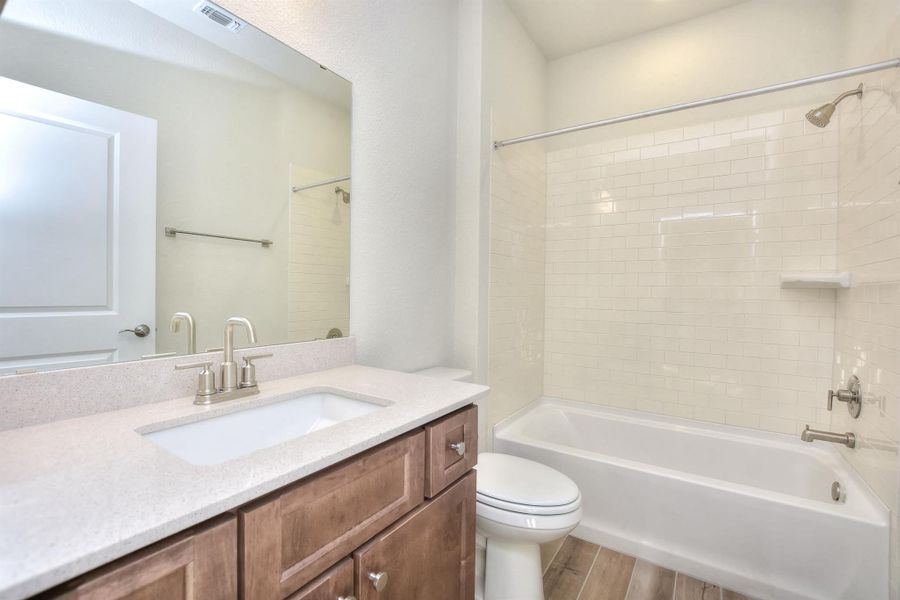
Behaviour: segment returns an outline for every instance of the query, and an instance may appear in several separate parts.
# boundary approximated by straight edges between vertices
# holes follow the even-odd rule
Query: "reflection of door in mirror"
[[[345,333],[349,328],[349,261],[350,181],[346,173],[327,172],[291,164],[290,168],[292,193],[290,207],[290,250],[288,300],[288,328],[290,338],[296,340],[325,339],[335,327]]]
[[[156,120],[0,77],[0,163],[4,172],[0,182],[0,332],[0,374],[24,370],[54,368],[133,359],[154,351],[155,309]]]

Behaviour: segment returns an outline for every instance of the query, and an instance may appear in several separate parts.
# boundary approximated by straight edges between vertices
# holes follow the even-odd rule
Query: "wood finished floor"
[[[564,542],[546,570],[543,578],[545,600],[752,600],[745,596],[693,578],[570,536]]]

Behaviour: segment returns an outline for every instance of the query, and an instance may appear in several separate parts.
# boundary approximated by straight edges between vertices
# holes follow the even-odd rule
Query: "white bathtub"
[[[757,598],[820,600],[886,600],[888,596],[889,512],[833,446],[824,442],[805,443],[794,437],[545,398],[498,424],[494,431],[494,450],[533,459],[564,472],[582,488],[584,517],[573,535]],[[831,500],[831,482],[839,481],[847,496],[841,503]]]

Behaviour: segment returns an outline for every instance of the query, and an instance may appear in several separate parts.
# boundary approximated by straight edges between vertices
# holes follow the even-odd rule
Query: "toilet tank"
[[[464,369],[436,366],[413,372],[413,374],[441,379],[468,382],[472,382],[472,372]]]

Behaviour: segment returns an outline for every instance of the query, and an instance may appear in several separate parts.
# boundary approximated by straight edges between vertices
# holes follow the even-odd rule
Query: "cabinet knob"
[[[449,446],[450,449],[455,451],[459,456],[464,456],[466,449],[466,445],[464,441],[459,441],[461,442],[450,443]]]
[[[357,600],[356,596],[350,595],[348,596],[340,596],[336,599],[339,600]]]
[[[382,572],[374,573],[371,572],[367,574],[367,577],[371,582],[375,590],[379,592],[384,590],[388,582],[388,573],[383,571]]]

